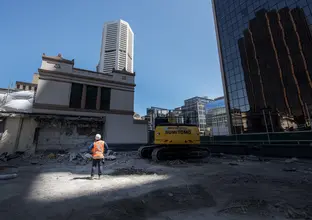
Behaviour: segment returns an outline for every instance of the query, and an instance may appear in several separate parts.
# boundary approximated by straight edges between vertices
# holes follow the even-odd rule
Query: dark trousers
[[[93,159],[92,164],[91,176],[95,176],[94,175],[96,168],[97,166],[98,168],[98,174],[99,176],[102,175],[102,160],[104,159]]]

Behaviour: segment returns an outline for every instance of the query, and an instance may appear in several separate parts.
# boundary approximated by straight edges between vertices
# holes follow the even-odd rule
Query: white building
[[[196,124],[199,128],[201,132],[204,132],[206,126],[205,105],[210,102],[213,101],[207,97],[199,97],[197,96],[186,100],[184,100],[184,106],[182,106],[182,110],[185,120],[189,121],[189,123],[194,124]]]
[[[104,24],[102,36],[102,43],[101,48],[100,59],[99,63],[97,67],[97,71],[103,73],[108,74],[112,73],[113,69],[120,70],[124,70],[124,69],[128,72],[133,72],[134,39],[134,35],[132,30],[129,24],[121,19],[117,21],[107,22]]]

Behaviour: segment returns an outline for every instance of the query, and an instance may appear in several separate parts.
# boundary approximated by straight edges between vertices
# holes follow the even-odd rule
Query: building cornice
[[[46,75],[47,76],[51,77],[52,79],[55,78],[55,80],[60,79],[66,79],[70,82],[75,81],[75,80],[73,79],[77,79],[76,81],[81,81],[82,82],[87,83],[88,81],[92,83],[99,84],[99,82],[108,83],[113,85],[114,86],[125,86],[133,88],[136,86],[135,84],[122,82],[106,79],[99,78],[97,77],[85,76],[72,73],[63,72],[48,70],[38,68],[39,74],[39,78],[42,79],[44,79]],[[99,74],[101,73],[96,73]]]
[[[113,69],[112,73],[124,74],[125,75],[134,76],[137,74],[135,72],[131,73],[133,72],[129,72],[125,70],[119,70]]]
[[[61,57],[54,57],[43,55],[42,56],[42,60],[51,61],[55,61],[63,63],[65,63],[69,64],[74,65],[74,60],[68,60]]]
[[[95,71],[88,70],[74,67],[73,70],[83,71],[95,74],[103,74],[109,76],[113,76],[113,73],[117,73],[122,75],[135,76],[135,72],[133,73],[125,71],[113,70],[112,74],[107,74]]]

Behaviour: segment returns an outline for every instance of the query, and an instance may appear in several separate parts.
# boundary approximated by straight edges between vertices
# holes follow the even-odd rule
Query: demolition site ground
[[[116,154],[116,160],[106,161],[103,168],[105,174],[101,179],[89,180],[91,166],[90,161],[85,162],[77,159],[67,160],[64,156],[43,155],[33,158],[16,158],[0,164],[0,175],[16,173],[17,177],[12,179],[0,180],[0,213],[1,219],[102,219],[108,220],[145,219],[154,220],[213,219],[220,220],[231,219],[235,220],[254,219],[312,219],[312,161],[307,161],[292,159],[261,159],[254,157],[239,157],[224,155],[220,155],[199,161],[170,161],[156,164],[148,160],[140,159],[135,152],[129,152]]]

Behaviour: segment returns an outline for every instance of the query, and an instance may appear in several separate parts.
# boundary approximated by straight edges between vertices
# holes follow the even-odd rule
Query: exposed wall
[[[57,105],[69,106],[70,95],[71,85],[70,83],[66,83],[62,82],[54,81],[40,79],[39,82],[36,97],[36,103],[46,104]]]
[[[24,118],[22,123],[21,124],[21,130],[17,148],[17,151],[26,151],[32,153],[35,151],[34,137],[35,131],[36,126],[37,128],[37,122],[32,118],[30,118],[26,117],[28,118]]]
[[[94,137],[95,136],[80,135],[77,133],[77,129],[75,128],[71,130],[66,131],[66,129],[64,128],[59,128],[55,127],[57,128],[40,128],[37,147],[36,148],[37,151],[52,150],[62,149],[65,150],[65,149],[80,148],[84,146],[84,144],[86,149],[89,143],[91,143]]]
[[[35,147],[33,143],[34,134],[37,124],[32,118],[24,117],[26,118],[16,117],[7,117],[5,121],[5,126],[3,135],[0,141],[0,153],[7,152],[10,154],[16,151],[23,151],[34,152]]]
[[[5,121],[4,132],[0,141],[0,153],[8,152],[10,154],[14,152],[14,151],[18,129],[20,121],[20,118],[13,117],[9,117],[5,119]]]
[[[39,135],[38,137],[36,151],[53,150],[61,150],[77,148],[77,149],[86,148],[94,139],[95,134],[102,133],[103,129],[101,125],[97,125],[93,122],[85,123],[81,123],[74,120],[72,124],[66,123],[60,123],[57,121],[52,121],[52,120],[40,124]]]
[[[147,124],[135,124],[134,121],[133,116],[127,115],[108,115],[106,118],[104,137],[108,144],[146,144],[148,141]]]
[[[134,111],[134,92],[130,91],[126,91],[113,89],[111,91],[111,97],[110,108],[116,110]]]
[[[147,124],[142,121],[138,121],[136,123],[131,115],[107,115],[105,126],[97,125],[90,130],[90,127],[94,126],[94,122],[84,123],[85,130],[81,128],[81,124],[73,126],[61,126],[52,122],[53,121],[47,123],[43,126],[32,118],[26,117],[23,118],[19,117],[10,117],[6,118],[3,135],[0,141],[0,153],[7,152],[11,154],[16,151],[26,151],[32,153],[36,150],[54,150],[87,147],[94,139],[94,135],[97,133],[101,133],[108,144],[119,144],[123,145],[144,144],[148,142]],[[37,141],[35,138],[36,127],[40,127]]]

